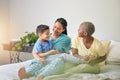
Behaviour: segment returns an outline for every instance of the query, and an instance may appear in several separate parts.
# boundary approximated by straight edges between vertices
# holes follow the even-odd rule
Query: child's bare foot
[[[43,78],[43,76],[42,75],[38,75],[37,78],[37,80],[42,80]]]
[[[27,74],[25,70],[25,67],[21,67],[18,72],[18,75],[20,79],[21,80],[25,78],[28,78],[30,76],[28,75]]]

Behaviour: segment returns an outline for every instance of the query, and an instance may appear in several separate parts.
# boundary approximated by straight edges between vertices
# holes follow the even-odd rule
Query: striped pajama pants
[[[36,78],[37,75],[41,75],[45,77],[48,76],[56,74],[59,74],[63,72],[64,71],[65,63],[66,62],[68,62],[74,64],[79,64],[83,63],[83,60],[80,59],[68,54],[64,53],[61,54],[53,55],[50,56],[46,59],[47,63],[46,65],[41,62],[37,60],[33,60],[31,64],[26,68],[26,70],[31,76],[35,76]]]

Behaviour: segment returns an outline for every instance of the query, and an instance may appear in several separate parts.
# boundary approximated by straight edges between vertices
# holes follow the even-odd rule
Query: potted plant
[[[38,38],[38,36],[33,32],[29,33],[31,32],[28,33],[24,36],[20,38],[20,42],[15,44],[13,48],[12,49],[12,50],[19,51],[28,52],[32,52],[32,49],[34,45]]]

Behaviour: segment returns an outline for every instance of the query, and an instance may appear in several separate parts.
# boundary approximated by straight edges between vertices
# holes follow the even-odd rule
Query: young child
[[[45,25],[41,25],[37,26],[36,32],[39,37],[39,38],[36,42],[33,48],[33,52],[31,53],[35,53],[40,57],[37,57],[33,60],[32,61],[30,65],[25,69],[25,67],[20,68],[19,72],[18,70],[18,75],[20,79],[21,80],[25,78],[28,78],[32,76],[37,76],[37,74],[35,72],[39,70],[47,64],[44,64],[49,62],[50,61],[46,61],[46,60],[49,55],[58,54],[59,52],[58,51],[53,49],[53,44],[50,40],[49,42],[49,37],[50,33],[49,26]],[[34,57],[37,55],[33,55]]]

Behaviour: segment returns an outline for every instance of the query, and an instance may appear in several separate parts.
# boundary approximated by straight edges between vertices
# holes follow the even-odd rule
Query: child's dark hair
[[[42,25],[38,25],[36,29],[36,34],[39,35],[37,34],[42,33],[46,30],[50,28],[48,27],[50,26],[46,25],[40,24]]]
[[[62,31],[62,33],[67,35],[67,21],[63,18],[59,18],[54,22],[57,23],[55,22],[59,22],[63,25],[63,29],[65,29],[63,33]]]

